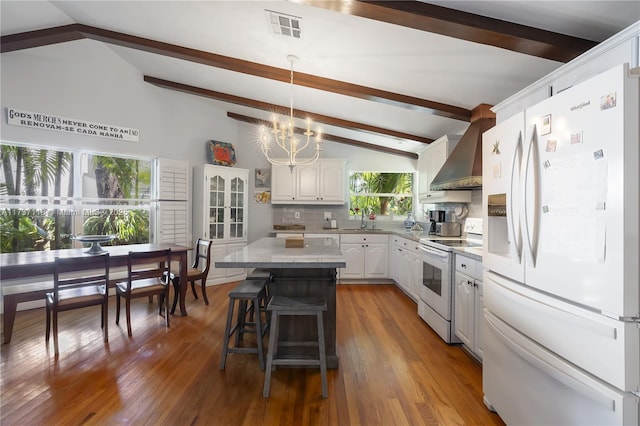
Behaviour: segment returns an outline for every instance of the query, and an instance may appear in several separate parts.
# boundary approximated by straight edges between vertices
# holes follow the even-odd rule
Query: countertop
[[[325,234],[329,235],[338,234],[369,234],[394,235],[414,241],[419,242],[421,238],[427,238],[440,240],[449,238],[429,234],[423,231],[420,235],[410,231],[406,231],[403,229],[393,230],[378,228],[380,229],[366,229],[362,230],[358,229],[324,228],[319,229],[291,230],[282,230],[272,231],[272,235],[279,234]],[[482,261],[482,247],[456,247],[451,249],[453,253],[466,256],[476,260]]]
[[[452,250],[456,254],[462,255],[482,262],[483,257],[482,256],[482,247],[457,247]]]
[[[309,238],[304,240],[304,248],[285,248],[285,238],[264,237],[248,245],[241,250],[226,256],[223,260],[215,262],[215,266],[221,268],[292,268],[296,269],[309,268],[342,268],[347,265],[338,245],[333,239]]]

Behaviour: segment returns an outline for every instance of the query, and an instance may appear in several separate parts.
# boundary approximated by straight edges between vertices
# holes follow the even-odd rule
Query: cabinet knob
[[[467,283],[469,285],[473,285],[474,283],[473,282],[468,280]]]
[[[467,266],[467,265],[463,263],[461,263],[461,268],[465,268],[466,270]]]

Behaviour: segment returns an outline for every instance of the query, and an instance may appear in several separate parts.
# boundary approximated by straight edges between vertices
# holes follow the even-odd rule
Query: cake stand
[[[85,243],[91,243],[91,247],[84,253],[93,254],[101,254],[107,251],[101,247],[100,243],[109,242],[115,239],[118,235],[78,235],[71,238],[78,241]]]

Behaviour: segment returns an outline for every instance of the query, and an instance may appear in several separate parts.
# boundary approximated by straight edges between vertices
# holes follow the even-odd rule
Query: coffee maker
[[[444,210],[432,210],[430,211],[429,212],[429,220],[430,224],[429,229],[429,234],[435,234],[436,230],[436,223],[445,222],[445,217],[446,215]]]

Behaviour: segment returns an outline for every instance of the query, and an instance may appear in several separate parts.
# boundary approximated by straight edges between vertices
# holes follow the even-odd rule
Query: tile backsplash
[[[330,226],[324,218],[325,211],[331,213],[331,219],[336,220],[338,228],[345,227],[348,222],[348,210],[346,205],[334,206],[295,205],[273,205],[273,224],[302,224],[308,229],[319,229]]]
[[[330,226],[324,218],[325,211],[331,214],[331,219],[336,220],[338,228],[350,228],[354,226],[354,222],[349,220],[349,217],[347,205],[330,205],[326,206],[308,205],[272,205],[273,219],[273,225],[286,224],[298,224],[305,225],[306,229],[319,229]],[[466,204],[468,211],[467,217],[482,217],[482,190],[474,190],[472,194],[472,202]],[[435,205],[437,209],[445,210],[446,214],[446,220],[451,221],[464,223],[464,219],[458,219],[455,215],[454,210],[459,204],[453,203],[449,203]],[[385,229],[402,226],[401,222],[386,222],[379,221],[378,227]],[[425,226],[427,226],[425,222],[420,222]]]

